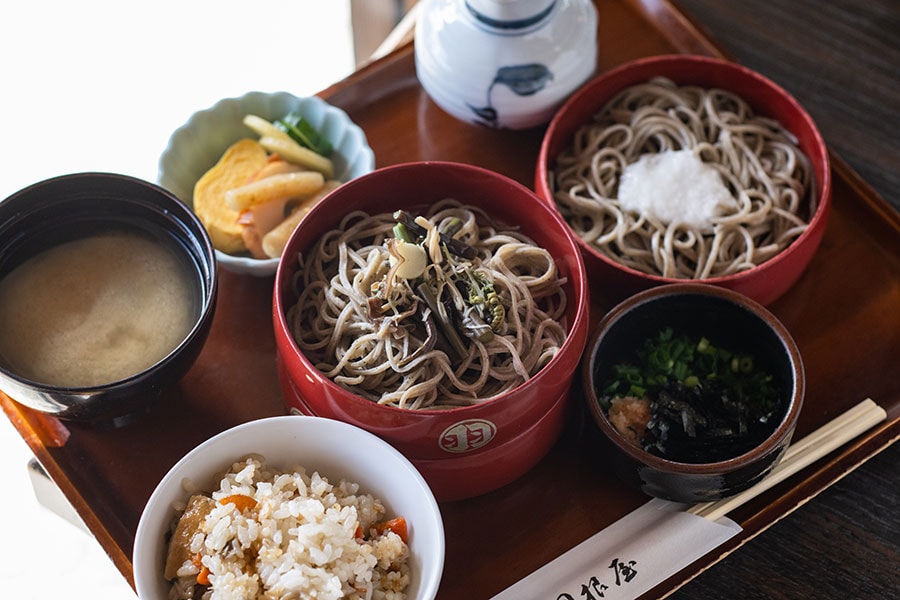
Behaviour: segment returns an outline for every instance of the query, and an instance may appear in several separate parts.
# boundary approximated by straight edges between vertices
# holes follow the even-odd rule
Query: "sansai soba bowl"
[[[416,162],[382,168],[341,186],[310,212],[291,237],[276,276],[273,310],[279,369],[285,400],[291,411],[343,420],[373,432],[395,446],[418,467],[440,500],[462,499],[495,490],[525,473],[544,456],[561,433],[569,400],[569,390],[587,337],[588,297],[583,262],[573,239],[559,216],[525,187],[497,173],[471,165],[445,162]],[[487,219],[520,231],[550,253],[564,282],[566,304],[563,322],[567,336],[554,357],[535,375],[520,385],[485,402],[463,407],[413,410],[378,404],[355,393],[326,377],[297,345],[287,313],[298,299],[295,284],[298,268],[297,254],[309,251],[324,233],[334,229],[349,212],[361,210],[371,214],[392,213],[400,208],[414,214],[447,197],[483,210]]]
[[[681,87],[689,85],[730,92],[746,102],[756,115],[776,120],[796,139],[796,144],[809,160],[812,177],[811,197],[815,202],[814,210],[800,208],[807,225],[805,231],[792,238],[792,242],[763,262],[758,262],[759,253],[739,270],[694,278],[698,270],[665,274],[662,268],[646,270],[621,259],[622,251],[601,251],[598,245],[586,238],[599,239],[601,244],[608,244],[609,228],[603,228],[603,235],[586,232],[591,229],[583,223],[577,226],[586,233],[576,236],[591,279],[602,282],[603,291],[613,303],[647,287],[688,280],[699,280],[738,291],[766,305],[778,299],[798,280],[814,256],[824,234],[831,204],[831,175],[828,149],[813,120],[796,99],[783,88],[764,76],[738,64],[715,58],[687,55],[664,55],[639,59],[611,69],[587,83],[562,106],[550,123],[543,139],[536,167],[535,188],[539,196],[556,210],[560,210],[558,194],[562,191],[553,176],[562,152],[573,145],[577,131],[591,122],[595,115],[624,89],[664,76]],[[669,237],[661,233],[652,243],[653,249],[680,245],[688,239],[688,234],[682,232]],[[595,157],[614,150],[613,136],[591,142],[583,139],[586,148],[596,147]],[[692,116],[681,116],[683,120],[698,131],[710,126],[704,123],[690,124]],[[710,242],[705,250],[714,255],[722,251],[723,245],[715,246]],[[657,188],[672,196],[674,186],[665,184]],[[665,132],[636,133],[652,141],[655,135]],[[724,120],[739,120],[743,117],[723,115]],[[650,240],[640,251],[649,254]],[[602,173],[607,167],[596,166],[594,173]],[[724,145],[732,144],[731,139],[720,138]],[[618,197],[619,187],[612,190],[612,195]],[[595,227],[599,219],[592,218],[590,224]],[[613,170],[617,173],[626,167],[620,165]]]
[[[105,173],[78,173],[45,180],[15,193],[0,205],[0,389],[14,400],[33,409],[66,419],[106,426],[122,425],[149,411],[156,399],[188,370],[203,347],[211,325],[217,298],[217,273],[213,249],[206,231],[190,210],[172,194],[154,184],[124,175]]]
[[[738,493],[764,478],[779,462],[791,441],[805,397],[805,371],[799,349],[786,327],[765,307],[741,294],[723,287],[690,282],[653,287],[631,296],[608,312],[592,332],[583,358],[582,373],[585,406],[590,424],[584,431],[585,452],[605,470],[611,467],[627,482],[640,487],[647,495],[688,503],[712,501]],[[643,398],[650,401],[642,407],[633,398]]]

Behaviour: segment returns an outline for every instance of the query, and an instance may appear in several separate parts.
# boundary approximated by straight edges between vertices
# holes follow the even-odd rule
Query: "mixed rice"
[[[278,472],[269,468],[261,457],[254,456],[235,463],[212,493],[194,493],[173,525],[166,565],[166,578],[172,581],[169,600],[337,599],[382,600],[403,600],[409,581],[409,549],[406,543],[405,522],[402,517],[386,521],[385,508],[377,498],[360,492],[358,484],[341,480],[334,484],[316,472],[309,474],[302,467],[290,472]]]

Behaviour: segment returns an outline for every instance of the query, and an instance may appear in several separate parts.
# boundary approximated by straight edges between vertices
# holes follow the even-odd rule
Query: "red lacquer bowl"
[[[573,236],[555,211],[537,198],[533,192],[509,178],[475,166],[444,162],[416,162],[382,168],[343,185],[314,207],[290,238],[276,276],[273,306],[279,370],[286,403],[291,410],[304,414],[328,417],[351,423],[378,435],[396,447],[418,467],[440,501],[467,498],[499,488],[523,474],[545,455],[562,431],[569,392],[587,337],[589,302],[583,262]],[[335,228],[347,212],[360,209],[372,214],[422,208],[447,197],[482,208],[495,222],[517,228],[551,253],[565,282],[567,309],[565,320],[568,335],[558,354],[538,374],[514,390],[477,405],[451,409],[420,411],[405,410],[376,404],[328,380],[301,352],[292,336],[284,314],[296,299],[293,281],[299,263],[293,258],[313,245],[323,233]]]
[[[787,291],[800,277],[815,253],[824,234],[831,203],[831,171],[827,148],[812,118],[788,92],[762,75],[740,65],[715,58],[687,55],[664,55],[632,61],[606,72],[584,85],[562,106],[550,123],[543,139],[536,168],[535,189],[539,197],[556,208],[549,178],[557,157],[571,142],[577,129],[588,122],[610,100],[623,89],[658,76],[666,77],[681,85],[691,84],[730,91],[747,101],[757,114],[776,119],[796,137],[800,148],[810,160],[813,171],[817,208],[804,232],[779,254],[753,268],[736,274],[706,279],[702,282],[735,290],[765,305],[772,303]],[[588,274],[592,281],[599,281],[611,300],[617,301],[646,288],[685,280],[644,273],[625,266],[602,254],[592,245],[578,238]]]

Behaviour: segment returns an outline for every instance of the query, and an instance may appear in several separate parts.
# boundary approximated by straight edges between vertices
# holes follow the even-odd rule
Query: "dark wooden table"
[[[896,0],[779,0],[763,2],[740,0],[678,0],[674,3],[721,45],[722,49],[738,61],[770,77],[791,92],[811,114],[832,150],[849,164],[896,209],[900,210],[900,3]],[[672,595],[677,599],[765,598],[900,598],[900,447],[896,443]]]

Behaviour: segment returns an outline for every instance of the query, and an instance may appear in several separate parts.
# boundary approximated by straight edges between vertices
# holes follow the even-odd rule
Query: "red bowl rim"
[[[639,278],[658,284],[698,281],[715,285],[724,285],[745,279],[750,275],[764,274],[776,268],[809,238],[819,235],[830,210],[831,196],[831,170],[829,153],[823,137],[812,118],[799,102],[782,87],[763,75],[735,62],[707,56],[684,54],[666,54],[633,60],[613,68],[587,82],[564,103],[550,121],[540,147],[536,170],[535,187],[538,197],[558,210],[554,199],[547,189],[550,155],[552,142],[557,141],[561,123],[571,107],[581,102],[584,97],[594,94],[596,89],[627,76],[634,71],[648,74],[632,82],[627,80],[621,87],[616,86],[615,93],[633,83],[653,76],[653,69],[667,69],[673,66],[696,65],[698,70],[711,68],[734,72],[771,90],[784,99],[796,113],[812,136],[817,157],[823,166],[823,174],[815,173],[815,183],[819,197],[816,210],[810,219],[807,227],[789,246],[766,261],[746,271],[700,280],[678,279],[639,271],[615,261],[600,253],[575,233],[576,243],[588,254],[613,268]],[[566,140],[572,136],[573,132],[566,132]]]

